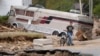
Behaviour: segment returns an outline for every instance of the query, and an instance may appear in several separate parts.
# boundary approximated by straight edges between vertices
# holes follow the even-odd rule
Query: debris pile
[[[0,26],[0,51],[7,52],[12,52],[10,53],[15,52],[19,52],[24,50],[27,49],[33,48],[33,44],[31,43],[33,43],[33,39],[45,38],[44,34],[31,32],[27,32],[22,29],[14,28],[1,25]]]
[[[28,49],[33,48],[32,42],[26,41],[27,42],[23,41],[21,42],[19,41],[15,42],[12,43],[10,42],[11,43],[4,42],[0,42],[0,51],[12,53],[13,52],[19,52],[24,50],[28,48]]]
[[[92,26],[88,26],[82,25],[78,30],[76,34],[78,40],[80,41],[91,40],[92,38],[92,29],[93,27]],[[83,27],[82,28],[82,26],[83,26]]]
[[[34,39],[33,43],[34,47],[34,49],[53,49],[54,47],[53,48],[53,43],[52,39]]]
[[[0,32],[10,32],[21,31],[25,31],[25,29],[14,28],[12,27],[0,25]]]
[[[92,33],[93,37],[91,38],[95,38],[93,39],[98,38],[100,37],[100,19],[95,19],[94,22],[93,30]]]

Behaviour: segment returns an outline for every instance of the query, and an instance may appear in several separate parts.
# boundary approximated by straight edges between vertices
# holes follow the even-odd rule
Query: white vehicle
[[[21,28],[23,27],[24,28],[30,31],[34,31],[39,32],[50,34],[57,34],[63,32],[63,30],[65,30],[67,25],[69,25],[69,21],[72,21],[73,23],[74,28],[75,26],[74,34],[80,26],[81,25],[86,25],[86,27],[92,26],[92,22],[93,20],[88,18],[87,16],[79,14],[72,13],[59,11],[46,9],[38,8],[34,7],[30,7],[16,6],[12,6],[10,12],[9,20],[8,22],[12,25],[16,25],[16,27]]]
[[[81,10],[77,10],[71,9],[70,12],[72,13],[81,14],[80,11]]]

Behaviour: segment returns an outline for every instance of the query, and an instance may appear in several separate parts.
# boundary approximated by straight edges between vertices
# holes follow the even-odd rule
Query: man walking
[[[68,47],[69,46],[74,45],[72,41],[73,29],[75,28],[72,26],[72,22],[69,23],[71,24],[66,27],[67,29],[67,33],[68,37],[67,40],[68,38],[67,42]]]

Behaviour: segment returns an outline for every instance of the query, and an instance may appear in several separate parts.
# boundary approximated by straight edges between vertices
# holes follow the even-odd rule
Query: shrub
[[[8,16],[0,16],[0,23],[2,24],[7,23],[8,19]]]
[[[94,14],[98,16],[99,18],[100,16],[100,4],[96,5],[96,7],[94,9]]]

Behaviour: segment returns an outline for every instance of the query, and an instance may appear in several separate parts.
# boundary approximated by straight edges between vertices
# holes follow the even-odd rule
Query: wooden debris
[[[22,28],[22,29],[9,27],[1,25],[0,26],[0,32],[10,32],[21,31],[26,31],[26,30]]]
[[[81,27],[83,28],[79,28],[76,34],[78,40],[80,41],[91,40],[92,38],[92,27],[87,27],[89,28]]]

